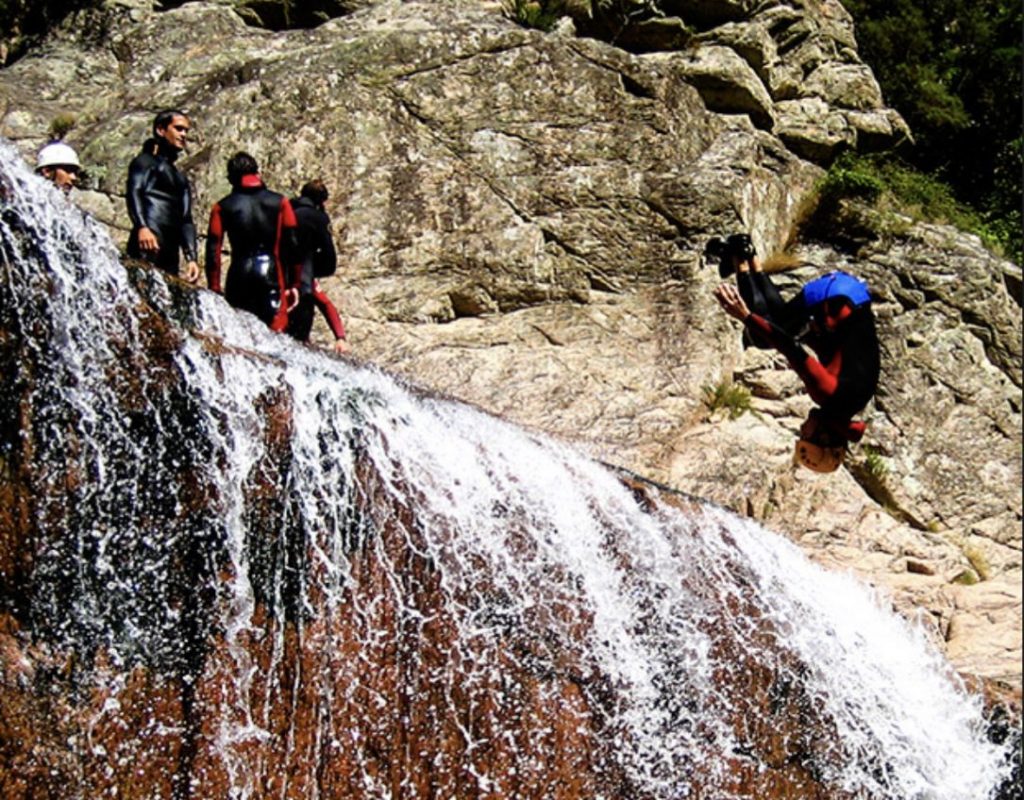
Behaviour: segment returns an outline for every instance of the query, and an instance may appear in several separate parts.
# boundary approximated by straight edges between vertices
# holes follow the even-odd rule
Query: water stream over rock
[[[887,800],[979,800],[992,797],[1007,771],[1006,753],[987,739],[980,699],[967,693],[925,638],[851,578],[818,569],[782,537],[715,508],[624,478],[563,443],[527,432],[473,407],[418,391],[375,369],[305,348],[232,311],[220,298],[121,261],[106,233],[24,167],[6,142],[0,148],[0,363],[4,374],[0,448],[0,786],[5,797],[325,798],[881,798]]]

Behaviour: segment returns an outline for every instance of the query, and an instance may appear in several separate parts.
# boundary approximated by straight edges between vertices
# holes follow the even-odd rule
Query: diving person
[[[749,250],[726,252],[729,264],[719,269],[724,278],[730,266],[737,274],[737,285],[721,284],[714,295],[726,313],[743,323],[745,332],[756,346],[775,349],[784,355],[817,406],[802,424],[794,455],[799,464],[815,471],[832,472],[842,464],[848,443],[861,440],[866,423],[853,419],[875,395],[880,375],[880,349],[868,286],[854,276],[838,270],[806,283],[797,295],[787,302],[781,297],[750,246]]]
[[[188,181],[175,164],[186,144],[191,124],[188,116],[179,110],[170,109],[159,112],[153,121],[151,138],[147,139],[140,152],[129,165],[126,189],[126,203],[132,226],[127,246],[128,256],[147,260],[169,274],[177,276],[179,269],[179,251],[183,252],[186,262],[185,279],[195,283],[200,275],[197,257],[197,238],[192,216],[192,197]]]
[[[288,198],[267,188],[259,174],[258,165],[253,155],[239,151],[227,161],[227,178],[232,187],[231,193],[215,203],[211,211],[206,245],[205,268],[209,288],[218,293],[222,291],[222,250],[225,235],[230,242],[231,260],[222,292],[230,305],[254,314],[276,331],[285,331],[289,313],[298,301],[298,282],[301,277],[295,213]]]

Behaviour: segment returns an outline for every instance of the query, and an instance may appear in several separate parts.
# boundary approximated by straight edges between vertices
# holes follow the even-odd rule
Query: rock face
[[[920,636],[853,583],[815,568],[787,541],[731,515],[623,478],[561,446],[451,400],[409,392],[378,372],[306,350],[204,292],[135,263],[120,264],[108,239],[49,186],[10,166],[15,156],[4,142],[0,148],[0,367],[4,373],[0,433],[0,792],[4,798],[214,798],[347,797],[663,800],[673,797],[791,800],[904,799],[923,779],[950,797],[1007,784],[1010,749],[995,741],[998,730]]]
[[[635,2],[626,14],[618,8],[607,10],[589,3],[575,14],[580,29],[638,53],[687,50],[680,63],[688,82],[697,88],[710,109],[724,113],[748,115],[754,125],[777,134],[797,155],[823,164],[844,148],[881,149],[909,136],[907,126],[895,111],[886,108],[876,79],[857,54],[852,19],[839,2],[742,3],[724,2],[662,2]]]
[[[789,461],[793,431],[809,405],[779,361],[740,348],[737,334],[710,299],[716,277],[698,255],[707,236],[746,228],[766,255],[793,239],[822,166],[840,147],[878,147],[906,135],[900,118],[884,107],[871,73],[857,60],[850,20],[838,3],[664,3],[659,10],[690,31],[684,50],[663,51],[635,38],[628,50],[560,28],[553,35],[516,27],[487,3],[379,3],[306,31],[273,32],[250,26],[227,5],[197,2],[166,12],[114,3],[100,13],[102,42],[72,23],[43,49],[0,71],[4,134],[33,151],[56,113],[71,110],[80,122],[68,139],[80,149],[94,180],[80,201],[123,236],[124,171],[159,107],[184,107],[194,115],[195,138],[183,163],[202,210],[227,191],[223,163],[239,147],[257,155],[270,186],[290,192],[315,173],[327,179],[341,270],[325,286],[345,312],[355,353],[426,385],[584,446],[597,457],[722,503],[784,531],[821,562],[853,570],[889,592],[901,610],[924,609],[955,666],[1020,686],[1021,577],[1020,270],[985,253],[974,240],[943,228],[837,219],[834,237],[803,237],[793,253],[806,266],[785,276],[786,286],[837,265],[867,278],[875,290],[886,359],[879,400],[868,410],[869,436],[847,470],[826,479],[795,472]],[[754,391],[754,412],[729,421],[708,410],[704,389],[734,380]],[[576,28],[613,41],[609,30],[587,31],[581,14]]]

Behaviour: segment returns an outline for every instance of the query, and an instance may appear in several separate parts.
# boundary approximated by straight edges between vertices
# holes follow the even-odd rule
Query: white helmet
[[[62,142],[56,141],[47,145],[40,150],[37,159],[37,170],[47,167],[68,166],[81,167],[78,157],[74,149]]]

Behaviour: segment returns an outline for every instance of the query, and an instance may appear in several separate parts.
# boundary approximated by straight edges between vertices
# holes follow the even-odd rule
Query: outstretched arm
[[[324,316],[335,337],[335,343],[334,348],[336,352],[345,353],[349,351],[344,327],[338,311],[327,295],[321,289],[318,282],[313,281],[313,299],[316,306]]]
[[[800,377],[812,399],[819,404],[824,403],[835,394],[839,387],[839,373],[842,363],[842,355],[839,351],[828,365],[823,364],[804,349],[788,334],[772,322],[752,313],[744,323],[748,329],[761,335],[775,349],[784,355],[791,367]]]
[[[314,281],[313,288],[313,299],[317,307],[324,316],[336,339],[344,339],[346,335],[345,329],[339,314],[335,306],[320,287],[318,282]]]
[[[834,395],[838,387],[838,374],[842,359],[837,355],[835,362],[827,367],[802,348],[792,336],[770,320],[751,312],[735,287],[729,284],[724,284],[716,290],[715,295],[723,309],[731,316],[740,321],[753,333],[758,334],[774,348],[784,355],[792,368],[800,377],[812,398],[819,404]]]
[[[715,291],[715,296],[722,308],[732,317],[743,323],[751,316],[751,311],[735,286],[731,284],[721,284]]]

